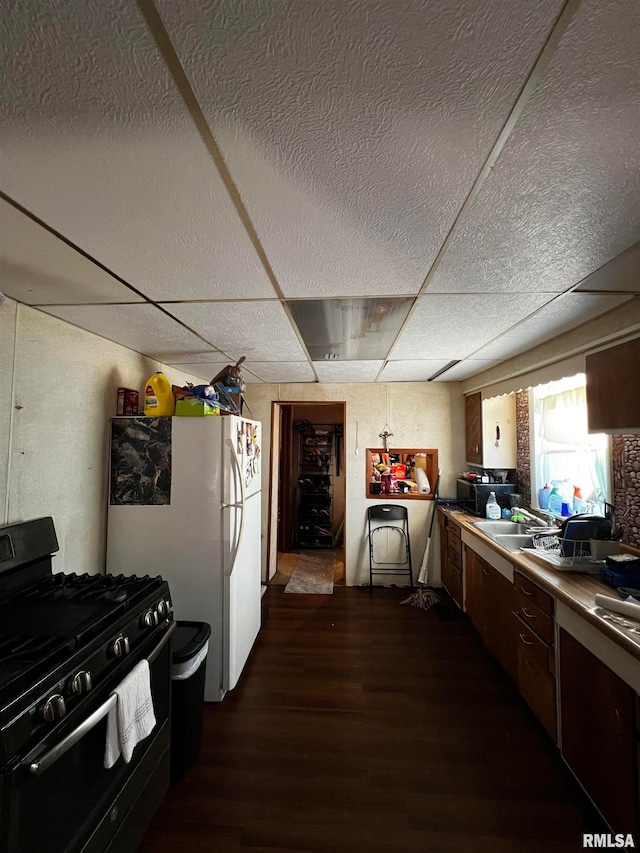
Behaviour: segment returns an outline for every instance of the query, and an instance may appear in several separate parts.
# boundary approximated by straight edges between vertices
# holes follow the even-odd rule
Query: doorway
[[[345,584],[343,536],[344,532],[346,480],[344,444],[345,402],[279,402],[272,405],[271,492],[269,532],[268,579],[270,583],[286,585],[301,556],[313,553],[335,559],[335,584]]]

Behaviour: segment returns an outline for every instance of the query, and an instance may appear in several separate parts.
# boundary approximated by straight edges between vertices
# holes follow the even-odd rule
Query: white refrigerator
[[[175,619],[203,621],[211,625],[204,700],[218,702],[237,684],[259,630],[261,619],[261,423],[236,416],[206,416],[161,418],[113,418],[112,425],[107,551],[107,571],[111,573],[160,575],[169,582]]]

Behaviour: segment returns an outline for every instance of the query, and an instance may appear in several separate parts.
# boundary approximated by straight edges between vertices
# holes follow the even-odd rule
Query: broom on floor
[[[437,509],[437,501],[441,475],[441,471],[439,470],[434,492],[434,496],[429,530],[418,578],[419,587],[417,591],[399,604],[418,607],[426,610],[441,601],[435,591],[429,586],[428,575],[428,560],[431,541]]]

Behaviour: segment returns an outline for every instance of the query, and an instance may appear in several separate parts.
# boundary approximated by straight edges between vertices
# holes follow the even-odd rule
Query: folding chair
[[[407,508],[394,504],[381,504],[367,508],[370,569],[370,592],[373,592],[373,574],[409,574],[411,588],[414,588],[413,579]],[[404,561],[392,562],[376,561],[374,553],[374,540],[379,531],[384,531],[394,530],[401,537],[400,552],[404,551]],[[372,521],[382,523],[372,525]]]

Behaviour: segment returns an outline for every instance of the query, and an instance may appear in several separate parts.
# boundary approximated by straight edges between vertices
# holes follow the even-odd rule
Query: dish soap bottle
[[[491,492],[487,501],[486,506],[485,514],[487,519],[495,520],[499,520],[501,517],[501,512],[500,507],[496,499],[495,492]]]
[[[562,507],[562,498],[555,484],[554,485],[549,496],[548,507],[549,512],[554,513],[552,514],[560,515]]]
[[[545,510],[548,508],[549,503],[549,499],[551,492],[551,487],[546,483],[545,486],[538,490],[538,505],[540,509]]]
[[[175,400],[173,394],[171,385],[167,377],[162,372],[156,372],[146,381],[145,390],[144,413],[146,417],[153,417],[170,416],[174,414],[175,410]]]

